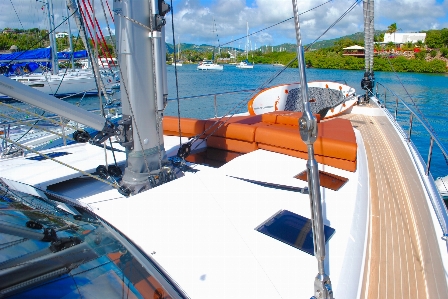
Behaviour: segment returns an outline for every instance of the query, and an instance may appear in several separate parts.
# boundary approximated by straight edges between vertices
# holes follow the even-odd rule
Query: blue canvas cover
[[[39,61],[47,61],[51,60],[51,49],[49,48],[41,48],[39,49],[30,50],[24,51],[20,51],[7,54],[0,54],[0,63],[12,63]]]

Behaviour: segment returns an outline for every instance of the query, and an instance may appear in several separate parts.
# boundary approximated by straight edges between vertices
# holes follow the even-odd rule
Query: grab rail
[[[181,100],[194,99],[198,98],[209,97],[213,96],[214,100],[214,105],[215,117],[217,117],[217,96],[233,94],[240,93],[250,92],[254,92],[262,89],[243,89],[245,90],[241,90],[224,92],[209,94],[202,95],[190,96],[175,98],[168,99],[167,101],[177,101],[178,99]]]
[[[429,126],[427,125],[426,121],[422,119],[420,115],[397,95],[394,92],[384,85],[376,81],[377,86],[376,89],[376,96],[379,100],[378,88],[378,85],[381,85],[384,89],[388,91],[395,96],[396,100],[395,111],[395,121],[397,120],[398,112],[398,99],[404,107],[408,109],[411,113],[409,124],[410,128],[408,134],[408,142],[411,138],[413,118],[415,117],[423,126],[430,136],[430,140],[431,144],[430,149],[430,155],[432,152],[432,145],[434,141],[436,142],[446,159],[448,159],[448,151],[443,144],[442,144],[437,136]],[[428,176],[429,167],[426,173]],[[428,157],[428,162],[430,162],[430,157]],[[386,108],[386,102],[384,102],[385,106]]]

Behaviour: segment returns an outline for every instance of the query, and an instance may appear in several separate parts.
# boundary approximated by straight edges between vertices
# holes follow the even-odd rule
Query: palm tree
[[[402,30],[397,28],[397,24],[395,23],[394,23],[389,26],[388,27],[387,33],[393,33],[394,35],[394,43],[396,42],[395,37],[395,35],[396,31],[400,30]]]

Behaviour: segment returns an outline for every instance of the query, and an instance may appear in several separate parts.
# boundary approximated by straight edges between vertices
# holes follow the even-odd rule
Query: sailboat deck
[[[372,116],[360,114],[349,114],[342,117],[350,120],[354,126],[362,133],[369,165],[370,189],[370,207],[369,240],[367,249],[361,298],[446,298],[448,293],[446,276],[439,250],[440,237],[435,234],[429,208],[425,199],[425,194],[412,162],[394,128],[385,116]]]

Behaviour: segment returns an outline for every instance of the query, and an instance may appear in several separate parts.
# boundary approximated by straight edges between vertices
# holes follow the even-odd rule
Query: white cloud
[[[291,0],[173,0],[176,38],[185,43],[208,44],[217,45],[217,38],[223,44],[244,36],[246,32],[246,22],[249,22],[250,32],[253,33],[262,29],[283,21],[293,16]],[[410,31],[427,30],[433,28],[445,28],[448,24],[448,1],[438,5],[435,0],[375,0],[375,29],[385,30],[391,23],[396,23],[403,32]],[[15,14],[10,1],[0,1],[0,7],[2,14],[0,21],[0,28],[10,27],[15,28],[48,28],[46,12],[41,9],[43,3],[29,0],[12,0],[20,21]],[[304,43],[309,43],[318,37],[327,29],[353,4],[355,0],[334,0],[300,16],[301,28],[301,33]],[[286,42],[295,43],[294,20],[289,20],[267,30],[257,33],[250,37],[252,43],[274,45]],[[330,39],[363,31],[362,4],[359,4],[333,28],[322,39]],[[326,2],[326,0],[298,0],[299,12],[304,12],[316,6]],[[53,1],[55,8],[55,22],[60,24],[62,15],[66,15],[65,8],[65,0]],[[100,0],[96,0],[95,4],[97,17],[104,34],[108,34],[102,12]],[[166,35],[168,41],[172,41],[171,24],[171,12],[167,17]],[[62,25],[58,31],[66,31],[68,26]],[[244,45],[244,38],[234,43]],[[107,0],[112,9],[113,0]],[[72,21],[72,28],[76,27]]]

